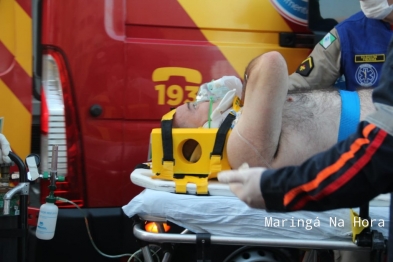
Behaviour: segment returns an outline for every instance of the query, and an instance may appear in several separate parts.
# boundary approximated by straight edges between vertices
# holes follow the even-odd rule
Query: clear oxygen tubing
[[[93,246],[99,254],[105,257],[112,258],[119,258],[129,256],[128,262],[130,262],[132,258],[136,259],[137,261],[142,262],[136,255],[140,253],[142,251],[140,250],[139,250],[132,254],[127,253],[125,254],[113,255],[109,255],[102,252],[96,245],[93,239],[91,234],[87,217],[85,213],[78,205],[71,201],[67,199],[59,197],[56,197],[56,200],[69,203],[73,205],[80,210],[80,211],[83,215],[89,238]],[[160,251],[158,250],[152,254],[156,257],[158,262],[160,262],[160,260],[157,254]]]
[[[210,97],[209,100],[209,105],[208,120],[208,128],[211,128],[211,122],[212,118],[211,120],[212,109],[213,101],[213,97]]]
[[[233,128],[235,129],[237,134],[241,140],[249,146],[260,159],[265,165],[266,167],[270,169],[272,168],[268,162],[266,161],[262,155],[255,146],[250,143],[247,139],[242,136],[238,130],[238,128]]]

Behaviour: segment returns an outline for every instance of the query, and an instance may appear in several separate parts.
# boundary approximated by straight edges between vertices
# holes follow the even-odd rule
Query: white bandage
[[[11,151],[9,142],[3,134],[0,134],[0,164],[9,163],[11,163],[11,159],[8,156],[9,152]]]
[[[393,5],[389,6],[387,0],[360,0],[360,5],[362,10],[366,17],[374,19],[381,19],[379,20],[386,18],[393,10]]]

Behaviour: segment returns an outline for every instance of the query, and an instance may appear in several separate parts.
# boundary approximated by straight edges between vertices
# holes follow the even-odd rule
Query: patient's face
[[[176,112],[173,119],[173,127],[182,128],[195,128],[203,126],[208,120],[209,106],[209,102],[208,101],[204,102],[201,102],[196,105],[192,103],[186,103],[176,108]],[[214,102],[212,110],[217,106],[217,102]]]

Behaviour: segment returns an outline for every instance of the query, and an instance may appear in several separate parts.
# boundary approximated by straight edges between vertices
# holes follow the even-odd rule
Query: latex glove
[[[223,171],[218,174],[218,180],[223,183],[229,184],[231,191],[241,200],[251,207],[256,208],[265,209],[265,204],[260,187],[260,181],[262,174],[266,169],[258,167],[259,168],[254,168],[234,170]]]
[[[0,164],[9,163],[13,162],[11,160],[8,156],[9,152],[11,151],[9,142],[8,141],[4,135],[0,133]]]

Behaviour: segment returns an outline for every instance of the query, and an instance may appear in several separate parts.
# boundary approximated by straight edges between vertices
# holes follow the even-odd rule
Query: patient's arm
[[[242,115],[231,134],[228,141],[227,150],[229,161],[232,168],[238,168],[242,163],[246,162],[251,166],[269,166],[273,159],[277,150],[281,131],[282,119],[282,112],[288,89],[288,72],[286,63],[283,57],[277,52],[269,52],[253,60],[248,67],[248,79]]]

